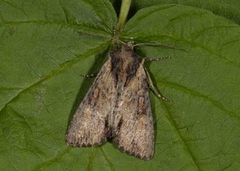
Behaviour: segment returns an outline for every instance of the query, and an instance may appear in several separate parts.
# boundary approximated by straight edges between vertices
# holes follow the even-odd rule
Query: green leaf
[[[217,14],[205,9],[179,5],[157,5],[139,10],[127,23],[121,36],[122,40],[133,40],[137,43],[151,43],[160,44],[165,46],[145,46],[137,47],[137,52],[143,56],[155,57],[170,56],[169,60],[147,63],[147,68],[151,74],[156,85],[171,102],[163,102],[152,95],[152,106],[156,123],[156,146],[154,158],[149,161],[142,161],[119,151],[109,143],[97,148],[70,148],[65,143],[65,134],[69,119],[74,111],[74,107],[84,96],[92,81],[84,79],[81,75],[98,71],[109,47],[117,21],[115,12],[110,2],[106,0],[59,0],[32,1],[28,0],[1,0],[0,5],[0,147],[0,170],[58,170],[164,170],[238,170],[240,157],[239,139],[240,131],[240,86],[240,50],[240,28],[237,22],[239,15],[233,12],[234,16],[229,18],[225,16],[238,7],[231,0],[225,13]],[[220,6],[213,1],[212,5]]]
[[[240,158],[239,138],[240,130],[240,110],[239,106],[240,100],[240,89],[238,85],[240,84],[240,50],[240,27],[228,20],[201,9],[184,6],[172,5],[160,5],[140,10],[127,24],[123,35],[124,39],[132,39],[138,42],[153,42],[171,47],[172,48],[160,47],[140,47],[140,52],[146,56],[171,56],[170,60],[152,63],[149,68],[156,82],[166,97],[170,99],[171,103],[161,103],[155,97],[154,102],[156,118],[157,137],[156,142],[156,152],[154,160],[148,163],[153,169],[168,170],[237,170],[240,166],[238,161]]]
[[[240,5],[240,1],[236,0],[220,0],[222,1],[216,0],[170,0],[134,0],[134,1],[133,5],[136,10],[150,6],[154,5],[165,4],[176,4],[188,6],[196,7],[209,10],[210,11],[217,15],[222,16],[229,19],[234,21],[235,22],[240,23],[240,9],[239,11]]]

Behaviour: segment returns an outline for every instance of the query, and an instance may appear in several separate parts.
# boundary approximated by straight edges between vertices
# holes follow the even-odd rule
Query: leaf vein
[[[38,171],[43,170],[41,169],[50,165],[54,162],[56,162],[60,160],[65,154],[69,152],[71,148],[67,147],[69,148],[66,148],[60,152],[59,152],[52,158],[43,162],[35,167],[33,170],[36,171]]]
[[[71,23],[57,22],[53,22],[42,20],[27,20],[25,21],[4,21],[0,26],[0,27],[4,27],[10,25],[30,24],[47,25],[60,25],[62,27],[67,27],[75,30],[82,33],[91,35],[96,36],[108,38],[111,36],[109,33],[99,28],[97,28],[89,24],[81,23],[82,24]]]
[[[151,41],[155,41],[155,43],[159,43],[154,40],[161,40],[163,37],[171,39],[177,42],[177,41],[181,41],[186,43],[193,47],[198,47],[204,50],[210,54],[214,55],[220,59],[221,59],[227,63],[231,64],[231,65],[240,69],[240,63],[234,62],[236,61],[231,60],[224,56],[218,53],[214,52],[214,50],[211,49],[206,47],[203,45],[199,43],[189,40],[188,40],[184,38],[176,38],[172,36],[168,35],[149,35],[147,38],[145,37],[138,38],[138,41],[144,41],[148,42]],[[215,51],[219,51],[220,50],[215,50]]]
[[[225,113],[229,116],[232,117],[236,118],[238,121],[240,123],[240,117],[233,111],[231,111],[225,108],[225,106],[220,102],[216,100],[211,98],[208,96],[204,95],[197,91],[192,89],[190,89],[184,86],[180,85],[176,83],[165,81],[163,81],[163,85],[164,84],[177,90],[181,90],[181,91],[189,94],[193,96],[202,98],[206,100],[211,103],[211,104]],[[239,123],[239,127],[240,125]]]
[[[104,159],[105,159],[109,166],[110,170],[114,171],[115,170],[112,163],[107,156],[102,147],[100,147],[100,149],[104,157]]]
[[[89,56],[96,53],[97,52],[101,50],[106,46],[108,42],[106,43],[104,43],[93,49],[91,49],[84,54],[80,55],[78,55],[74,58],[59,65],[59,67],[54,69],[47,74],[46,75],[35,82],[26,87],[22,89],[3,106],[1,110],[0,108],[0,115],[8,105],[18,99],[18,97],[22,94],[26,92],[32,88],[53,77],[64,71],[66,69],[72,66],[78,62],[81,56]]]
[[[182,142],[184,146],[185,151],[188,153],[197,169],[197,170],[201,171],[202,170],[199,165],[193,153],[189,147],[188,146],[186,141],[183,137],[179,131],[179,128],[178,130],[177,125],[172,116],[170,111],[168,107],[164,102],[163,105],[167,113],[167,118],[171,125],[174,129],[178,136]]]

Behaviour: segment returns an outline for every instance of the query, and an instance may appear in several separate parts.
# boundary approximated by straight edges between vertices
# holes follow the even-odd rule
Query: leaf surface
[[[237,170],[240,166],[239,162],[240,158],[239,138],[240,132],[240,90],[239,86],[240,82],[240,30],[237,12],[230,18],[225,16],[237,7],[233,1],[229,1],[229,6],[223,16],[201,6],[196,6],[169,4],[156,4],[146,8],[140,6],[148,1],[138,1],[140,10],[127,22],[124,30],[121,35],[121,39],[126,41],[133,40],[137,43],[153,43],[161,46],[140,46],[136,48],[137,53],[143,57],[163,57],[168,56],[172,58],[145,64],[155,84],[171,102],[163,102],[152,95],[152,105],[155,121],[156,134],[155,157],[149,161],[142,161],[121,152],[109,143],[97,148],[71,148],[65,145],[65,134],[67,126],[76,105],[81,101],[93,80],[85,79],[80,75],[97,72],[106,57],[106,51],[111,44],[111,40],[116,20],[116,15],[110,2],[105,0],[73,0],[47,1],[15,0],[10,1],[2,0],[0,4],[0,146],[0,170],[102,170],[182,170],[186,171],[209,170]],[[212,4],[220,5],[213,0]]]

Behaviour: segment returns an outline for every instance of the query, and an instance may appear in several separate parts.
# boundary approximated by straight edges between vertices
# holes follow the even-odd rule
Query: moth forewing
[[[102,67],[97,76],[91,87],[80,104],[75,113],[68,129],[66,140],[69,145],[82,147],[83,146],[92,146],[103,143],[106,139],[106,131],[107,133],[106,121],[109,114],[114,107],[114,103],[116,96],[113,94],[116,94],[116,89],[114,86],[114,81],[111,75],[111,59],[109,58]]]
[[[108,59],[103,66],[97,76],[93,84],[83,100],[80,104],[70,124],[67,134],[67,143],[74,146],[91,146],[102,143],[107,139],[111,139],[115,143],[124,151],[132,155],[141,159],[149,159],[153,156],[154,150],[154,132],[150,101],[148,91],[147,75],[146,74],[143,65],[144,61],[139,58],[135,53],[132,46],[128,44],[112,50]]]
[[[148,87],[146,75],[142,65],[142,63],[140,63],[135,75],[124,89],[120,96],[115,114],[122,116],[122,123],[118,134],[115,138],[118,146],[128,153],[133,155],[142,159],[149,159],[153,156],[154,150],[154,132],[150,101],[148,91]]]

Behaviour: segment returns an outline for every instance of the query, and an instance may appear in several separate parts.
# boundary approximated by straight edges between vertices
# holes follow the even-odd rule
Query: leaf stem
[[[123,28],[127,18],[131,3],[131,0],[122,0],[120,12],[119,16],[119,20],[118,21],[116,30],[117,32],[121,32]]]

